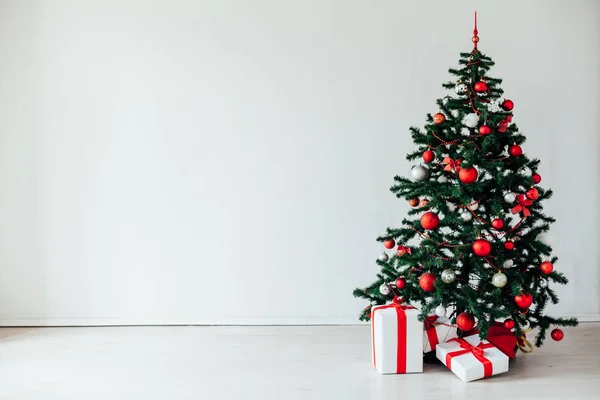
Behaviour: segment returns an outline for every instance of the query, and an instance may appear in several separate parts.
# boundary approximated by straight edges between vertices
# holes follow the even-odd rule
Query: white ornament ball
[[[382,284],[379,288],[380,293],[385,296],[389,295],[391,290],[387,284]]]
[[[480,203],[472,202],[470,206],[470,209],[474,211],[478,209],[479,208],[479,204]]]
[[[474,113],[471,113],[466,115],[463,121],[463,122],[466,126],[470,128],[474,128],[478,126],[479,118],[478,114]]]
[[[514,265],[514,261],[511,259],[507,260],[503,263],[503,268],[508,269],[508,268],[512,268]]]
[[[389,256],[384,252],[378,257],[379,260],[383,262],[387,262],[389,260]]]
[[[472,220],[472,214],[469,212],[465,211],[461,213],[460,216],[463,220],[463,221],[468,222]]]
[[[446,183],[448,182],[448,178],[447,177],[442,175],[443,176],[438,177],[438,182],[441,183]]]
[[[411,169],[411,174],[413,181],[417,182],[421,182],[426,181],[429,177],[429,171],[426,167],[419,165],[415,166]]]
[[[440,305],[435,308],[435,314],[439,317],[444,317],[446,314],[446,307],[440,304]]]
[[[510,192],[509,192],[504,195],[504,201],[509,204],[511,204],[515,202],[516,200],[516,196],[514,193]]]
[[[454,270],[450,269],[444,269],[446,270],[442,271],[441,278],[444,283],[449,284],[453,282],[456,278],[456,274]]]
[[[507,283],[507,279],[506,275],[501,272],[498,272],[492,276],[492,283],[495,287],[500,288],[504,287]]]
[[[468,89],[466,85],[460,82],[455,86],[455,92],[459,95],[464,95],[467,93]]]

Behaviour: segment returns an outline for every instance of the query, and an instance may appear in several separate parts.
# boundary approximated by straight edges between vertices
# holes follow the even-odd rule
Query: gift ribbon
[[[493,373],[493,365],[491,361],[484,356],[484,349],[489,348],[495,347],[490,343],[485,344],[481,342],[476,346],[472,345],[465,340],[461,338],[452,338],[446,343],[454,341],[460,344],[461,350],[450,352],[446,355],[446,366],[451,370],[451,362],[452,358],[469,353],[473,354],[475,358],[483,364],[484,370],[484,377],[490,377]]]
[[[397,248],[398,251],[397,254],[399,256],[406,254],[412,254],[412,251],[410,247],[406,247],[402,245],[399,245]]]
[[[510,210],[514,214],[516,214],[522,211],[525,217],[526,216],[530,216],[530,211],[525,207],[530,206],[534,203],[523,194],[519,194],[516,198],[518,202],[518,204]]]
[[[445,166],[444,171],[452,172],[454,170],[459,171],[461,167],[461,165],[462,159],[453,160],[453,159],[449,157],[445,157],[442,162]]]
[[[532,328],[527,328],[519,338],[518,336],[518,348],[524,353],[530,353],[534,351],[534,347],[533,344],[526,339],[526,333],[530,332]]]
[[[425,331],[429,342],[431,351],[435,350],[436,347],[439,343],[437,332],[434,323],[438,318],[437,314],[433,316],[429,316],[425,319],[424,324]]]
[[[397,333],[397,374],[401,374],[406,373],[406,348],[407,332],[406,315],[405,310],[410,309],[416,309],[413,306],[400,304],[398,299],[394,297],[394,301],[390,304],[376,308],[372,313],[372,320],[371,318],[372,326],[373,350],[373,360],[375,368],[376,366],[375,339],[374,330],[374,322],[376,311],[391,308],[395,308],[397,315],[398,326]]]

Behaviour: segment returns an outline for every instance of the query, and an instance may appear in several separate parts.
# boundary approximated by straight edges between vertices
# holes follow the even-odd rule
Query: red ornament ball
[[[486,83],[482,81],[481,81],[474,83],[474,90],[479,93],[483,93],[487,91],[488,89],[488,87]]]
[[[436,278],[432,273],[427,272],[422,275],[419,280],[419,284],[422,289],[426,292],[430,292],[434,290],[434,286]]]
[[[439,227],[439,223],[440,221],[438,215],[433,212],[429,211],[423,214],[420,220],[421,226],[426,230],[434,230],[438,228]]]
[[[386,239],[384,242],[384,247],[388,249],[393,249],[391,248],[395,247],[395,241],[392,239]]]
[[[533,302],[533,297],[529,294],[524,292],[519,295],[514,296],[514,301],[517,306],[522,309],[526,309],[530,307]]]
[[[490,127],[486,125],[482,125],[479,129],[479,133],[482,135],[487,135],[491,133],[491,129]]]
[[[433,122],[436,124],[440,124],[444,122],[446,118],[444,114],[440,113],[437,113],[433,115]]]
[[[514,107],[514,105],[513,101],[506,99],[501,105],[502,108],[506,111],[511,111]]]
[[[507,131],[508,127],[508,121],[506,120],[502,120],[499,124],[497,128],[495,129],[500,133],[504,133]]]
[[[552,330],[551,335],[552,339],[556,341],[561,341],[564,337],[564,333],[561,329],[555,328],[557,329]]]
[[[434,152],[430,150],[426,150],[423,154],[422,157],[424,161],[424,162],[428,163],[432,162],[435,158],[435,154]]]
[[[468,184],[472,183],[476,181],[478,176],[478,172],[476,168],[472,167],[467,167],[469,168],[461,168],[459,172],[459,179],[464,183]]]
[[[539,194],[538,190],[534,188],[530,188],[532,189],[527,190],[526,195],[527,198],[531,200],[535,200],[538,198]]]
[[[532,179],[534,183],[535,184],[539,184],[541,181],[541,175],[537,173],[536,173],[532,175]]]
[[[545,261],[540,264],[540,269],[542,273],[546,274],[550,274],[553,270],[553,265],[552,263],[548,261]]]
[[[510,241],[506,241],[504,244],[505,249],[511,251],[509,250],[514,250],[515,246],[514,242],[509,240]]]
[[[400,277],[395,281],[395,285],[397,289],[402,289],[404,288],[406,284],[406,280],[404,278]]]
[[[415,207],[419,205],[420,204],[420,200],[417,196],[417,198],[409,199],[408,202],[411,207]]]
[[[499,218],[497,218],[493,220],[491,224],[493,228],[498,229],[496,230],[502,229],[502,228],[504,224],[503,220]]]
[[[522,148],[518,145],[514,144],[516,145],[512,145],[509,149],[509,154],[514,157],[517,157],[522,155]]]
[[[491,243],[488,241],[484,239],[478,239],[473,242],[472,247],[474,253],[478,256],[483,257],[488,256],[491,252]]]
[[[475,320],[472,314],[471,314],[467,312],[462,312],[457,316],[456,320],[456,324],[460,330],[465,331],[470,331],[475,325]]]
[[[515,324],[515,321],[511,319],[506,319],[504,322],[504,327],[509,330],[514,328]]]

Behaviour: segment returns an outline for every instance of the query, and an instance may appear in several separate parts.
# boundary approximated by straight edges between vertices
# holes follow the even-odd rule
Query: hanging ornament
[[[426,230],[434,230],[438,228],[439,227],[439,223],[440,221],[438,215],[433,212],[429,211],[423,214],[420,220],[421,226]]]
[[[419,280],[419,284],[422,289],[426,292],[430,292],[434,290],[435,277],[436,276],[431,273],[427,272],[422,275]]]
[[[387,262],[389,260],[389,256],[384,252],[382,252],[382,253],[378,258],[379,260],[383,262]]]
[[[446,307],[440,304],[435,309],[435,314],[439,317],[444,317],[446,314]]]
[[[508,269],[513,267],[514,265],[514,261],[511,259],[507,259],[503,264],[503,268]]]
[[[459,179],[464,183],[468,184],[472,183],[476,181],[478,176],[478,172],[476,168],[472,167],[467,167],[469,168],[461,168],[459,172]]]
[[[504,201],[509,204],[513,204],[516,200],[516,196],[515,194],[511,192],[507,192],[504,196]]]
[[[485,257],[489,255],[491,251],[491,243],[488,241],[484,239],[478,239],[473,242],[472,247],[473,251],[476,255],[481,257]]]
[[[553,265],[552,263],[548,261],[545,261],[541,263],[540,268],[541,272],[547,275],[548,274],[550,274],[553,270]]]
[[[386,296],[390,294],[391,290],[388,285],[384,283],[379,287],[379,291],[382,295]]]
[[[478,93],[483,93],[488,91],[488,87],[486,83],[483,81],[479,81],[474,84],[474,90]]]
[[[438,180],[439,183],[446,183],[448,182],[448,178],[446,176],[442,175],[440,176],[439,176],[437,180]]]
[[[532,214],[531,213],[530,211],[527,207],[532,205],[533,203],[531,200],[527,199],[525,194],[520,194],[516,196],[516,199],[518,203],[516,206],[511,209],[511,214],[516,214],[522,212],[524,216],[528,216]]]
[[[498,272],[493,275],[492,279],[492,283],[495,287],[500,288],[504,287],[507,283],[507,278],[505,274],[501,272]]]
[[[433,115],[433,122],[436,124],[440,124],[444,122],[446,118],[445,115],[439,112]]]
[[[478,209],[479,207],[479,202],[477,202],[474,200],[472,201],[471,202],[468,207],[469,208],[474,211]]]
[[[427,150],[423,153],[422,157],[424,161],[424,162],[428,163],[432,162],[435,158],[435,153],[431,150]]]
[[[444,283],[449,284],[454,282],[456,278],[456,274],[454,270],[450,269],[446,269],[442,271],[441,278]]]
[[[531,305],[533,302],[533,297],[529,294],[524,292],[522,293],[514,296],[514,301],[517,306],[522,309],[528,309]]]
[[[532,180],[534,184],[539,184],[541,181],[541,175],[537,173],[534,173],[532,176]]]
[[[408,200],[408,202],[411,207],[415,207],[419,205],[420,204],[420,200],[417,196],[417,198],[413,198]]]
[[[539,193],[537,189],[534,188],[530,188],[532,189],[527,190],[526,195],[527,198],[531,200],[535,200],[539,197]]]
[[[506,111],[510,111],[514,108],[514,104],[513,101],[506,99],[502,102],[501,107]]]
[[[422,199],[419,205],[422,208],[427,206],[429,202],[429,200],[427,199]]]
[[[395,284],[396,288],[399,289],[403,289],[406,285],[406,280],[402,277],[400,277],[396,279]]]
[[[510,240],[507,240],[504,244],[505,249],[511,251],[509,250],[514,250],[515,246],[514,242]]]
[[[491,132],[491,128],[487,125],[482,125],[479,129],[480,136],[481,135],[489,135]]]
[[[467,93],[468,89],[468,88],[466,85],[459,81],[456,85],[455,88],[455,92],[459,95],[464,95]]]
[[[479,119],[479,115],[475,113],[470,113],[465,116],[463,120],[464,125],[465,125],[469,128],[474,128],[478,125]]]
[[[491,223],[492,227],[497,230],[499,230],[503,228],[504,223],[502,219],[498,218],[495,218]]]
[[[513,329],[515,326],[515,321],[511,319],[506,319],[504,322],[504,327],[509,330]]]
[[[504,133],[507,131],[509,124],[509,123],[506,119],[502,119],[504,120],[501,120],[496,129],[499,133]]]
[[[555,328],[556,329],[552,330],[551,335],[552,339],[556,341],[561,341],[564,337],[564,333],[561,329]]]
[[[468,331],[472,330],[475,325],[475,320],[472,314],[471,314],[467,312],[462,312],[457,316],[456,320],[456,324],[460,330],[464,331]]]
[[[472,215],[471,213],[467,211],[463,211],[460,215],[461,218],[464,222],[468,222],[472,220]]]
[[[429,177],[429,171],[425,166],[417,165],[418,166],[414,166],[411,170],[411,176],[413,181],[416,182],[421,182],[426,181]]]
[[[392,249],[395,245],[395,241],[392,239],[387,239],[382,243],[384,243],[384,247],[388,249]]]
[[[398,245],[397,250],[397,256],[402,256],[406,254],[412,254],[412,251],[410,247],[406,247],[402,245]]]
[[[510,155],[514,157],[518,157],[522,155],[522,149],[519,145],[515,144],[511,146],[510,147],[508,151]]]

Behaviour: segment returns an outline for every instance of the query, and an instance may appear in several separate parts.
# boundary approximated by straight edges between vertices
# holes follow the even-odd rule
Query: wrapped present
[[[424,346],[423,351],[426,352],[435,351],[436,345],[440,343],[443,343],[457,336],[457,331],[456,327],[452,325],[449,319],[445,317],[440,317],[433,315],[435,316],[428,316],[424,322],[424,335],[423,342]]]
[[[418,310],[411,306],[394,302],[387,305],[373,307],[371,311],[372,351],[373,364],[379,373],[387,374],[421,373],[423,369],[423,323],[418,320]]]
[[[436,357],[443,363],[461,379],[467,382],[503,373],[508,371],[509,357],[486,340],[481,341],[478,335],[472,335],[464,338],[454,338],[445,343],[436,345]]]
[[[510,330],[505,327],[503,323],[499,322],[494,322],[492,326],[488,329],[488,333],[486,339],[488,341],[505,354],[511,359],[515,359],[515,351],[517,347],[518,342],[518,338]]]

